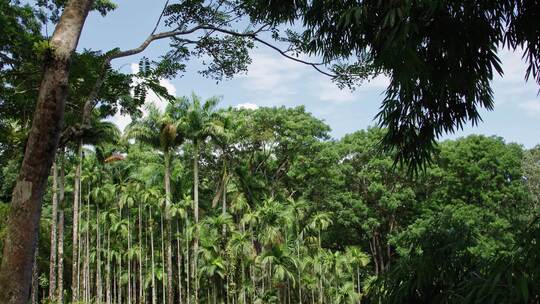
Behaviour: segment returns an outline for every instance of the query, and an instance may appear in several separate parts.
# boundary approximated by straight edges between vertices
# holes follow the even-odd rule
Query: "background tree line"
[[[347,135],[338,141],[329,137],[330,128],[302,108],[218,109],[216,97],[205,101],[193,96],[175,99],[164,112],[151,105],[146,107],[144,116],[132,122],[122,134],[109,123],[93,119],[95,134],[82,139],[83,147],[74,144],[61,148],[50,176],[44,202],[40,239],[33,284],[34,302],[71,303],[346,303],[409,302],[438,303],[533,302],[538,299],[536,238],[540,158],[537,148],[528,150],[499,138],[474,135],[441,143],[431,166],[416,176],[394,167],[394,155],[378,150],[385,130],[374,128]],[[16,170],[3,171],[4,180],[13,182]]]

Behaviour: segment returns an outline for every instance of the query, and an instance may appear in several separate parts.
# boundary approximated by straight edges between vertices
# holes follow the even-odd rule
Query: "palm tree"
[[[170,111],[175,109],[169,106],[165,114],[161,113],[159,109],[153,104],[147,104],[147,110],[148,112],[146,116],[139,120],[134,121],[126,128],[124,136],[128,139],[133,138],[158,150],[163,153],[164,167],[165,206],[166,233],[167,237],[166,248],[167,288],[167,295],[168,303],[172,304],[174,300],[173,278],[171,226],[170,214],[171,204],[171,157],[177,147],[183,143],[184,139],[182,132],[179,132],[178,126],[172,122]]]
[[[202,102],[200,98],[193,93],[190,100],[186,97],[179,98],[175,104],[182,106],[177,108],[176,117],[178,118],[177,123],[185,132],[187,138],[191,140],[193,144],[193,181],[194,185],[193,189],[195,230],[193,252],[192,276],[195,280],[195,284],[194,288],[195,294],[195,301],[198,302],[198,292],[197,267],[199,240],[199,230],[198,226],[199,222],[199,154],[201,146],[209,138],[216,138],[224,133],[224,125],[222,117],[216,110],[217,105],[219,102],[219,98],[213,97]]]
[[[81,203],[81,180],[82,168],[83,144],[89,144],[96,145],[108,142],[116,142],[119,137],[120,132],[114,123],[101,120],[97,110],[91,118],[90,127],[75,126],[68,129],[64,132],[62,142],[76,142],[77,162],[74,178],[74,186],[73,191],[74,195],[73,208],[73,223],[72,270],[72,302],[77,301],[79,294],[78,285],[79,271],[79,220],[80,216],[79,211],[79,207]]]

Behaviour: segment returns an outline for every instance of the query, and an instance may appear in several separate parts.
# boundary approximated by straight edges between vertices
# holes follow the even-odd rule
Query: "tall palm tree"
[[[171,202],[171,159],[173,152],[184,142],[184,137],[177,125],[172,120],[169,112],[175,109],[172,107],[168,107],[166,112],[162,113],[154,104],[147,104],[147,115],[140,120],[136,120],[127,126],[124,136],[128,139],[135,139],[156,149],[163,153],[164,167],[165,206],[165,215],[167,240],[166,245],[167,291],[168,304],[172,304],[174,300],[173,278],[171,224],[170,216]]]
[[[73,191],[74,195],[73,208],[73,223],[72,270],[72,302],[77,301],[79,293],[77,281],[79,276],[79,259],[78,261],[79,245],[78,241],[79,235],[79,206],[81,203],[81,183],[83,148],[84,144],[96,145],[108,142],[116,142],[119,137],[120,132],[114,123],[101,120],[99,113],[96,110],[90,121],[90,127],[75,126],[66,130],[62,136],[62,142],[72,142],[76,143],[77,161],[74,178],[74,186]]]
[[[198,226],[199,222],[199,155],[201,146],[205,143],[208,138],[216,138],[220,136],[224,133],[224,125],[222,115],[217,110],[217,106],[220,100],[218,97],[213,97],[204,101],[198,96],[192,94],[191,98],[183,97],[178,99],[176,104],[181,105],[180,110],[176,113],[181,113],[180,117],[176,114],[178,118],[177,123],[184,131],[186,135],[193,143],[193,181],[194,185],[193,189],[194,213],[195,228],[192,265],[192,276],[195,280],[194,290],[195,292],[195,300],[197,303],[198,297],[198,292],[197,265],[199,246],[199,230]]]

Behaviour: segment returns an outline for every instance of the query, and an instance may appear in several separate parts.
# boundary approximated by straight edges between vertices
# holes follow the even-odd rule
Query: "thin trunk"
[[[74,187],[73,194],[74,192],[73,209],[73,219],[72,242],[72,279],[71,283],[72,295],[72,302],[76,302],[78,300],[79,290],[79,243],[78,245],[79,238],[78,234],[79,224],[79,211],[80,189],[80,183],[82,160],[82,141],[79,141],[77,148],[77,162],[74,179]]]
[[[97,302],[100,304],[102,303],[102,286],[101,263],[101,238],[100,221],[99,223],[100,215],[99,206],[97,206],[96,215],[97,238],[96,261],[96,284]]]
[[[157,304],[156,284],[155,277],[155,272],[154,245],[154,240],[153,235],[154,237],[153,229],[153,225],[151,224],[150,228],[150,232],[151,252],[151,276],[152,288],[151,286],[152,292],[152,304]],[[151,208],[150,210],[150,214],[152,215]]]
[[[56,162],[54,162],[52,168],[52,197],[51,232],[50,241],[49,278],[49,294],[48,296],[50,301],[55,301],[56,283],[56,277],[57,249],[57,231],[58,199],[58,172]]]
[[[86,246],[85,267],[86,267],[85,274],[86,287],[85,292],[86,301],[89,302],[90,300],[91,283],[90,280],[91,276],[90,271],[90,239],[89,235],[90,223],[90,187],[89,185],[87,200],[87,206],[86,229]]]
[[[160,216],[161,239],[161,248],[162,268],[165,264],[166,265],[164,237],[164,225],[163,212],[161,209]],[[168,278],[163,278],[162,285],[162,303],[165,304],[166,302],[166,279]]]
[[[58,278],[57,295],[57,301],[59,304],[63,304],[64,300],[64,244],[64,217],[65,195],[65,178],[64,155],[64,150],[62,147],[59,158],[61,164],[60,168],[58,184],[58,191],[59,189],[58,198],[59,207],[58,214],[58,259],[57,264],[58,268],[57,273]]]
[[[192,276],[194,280],[194,285],[193,287],[195,299],[195,303],[198,303],[198,267],[199,233],[199,197],[198,193],[199,183],[198,171],[199,151],[199,146],[197,140],[194,143],[194,159],[193,163],[194,185],[194,219],[195,223],[194,240],[193,254],[192,259],[193,263],[192,272]]]
[[[167,294],[168,304],[173,304],[174,299],[173,278],[172,251],[171,222],[169,214],[171,201],[170,176],[170,152],[166,151],[164,156],[165,160],[165,177],[166,207],[165,205],[166,235],[167,242],[166,249],[166,257],[167,261],[166,265],[167,269]]]
[[[181,248],[181,244],[179,234],[180,236],[180,219],[178,219],[177,228],[177,256],[178,286],[178,303],[181,304],[183,303],[182,296],[182,278],[181,267],[182,263]]]
[[[190,264],[189,237],[188,233],[189,229],[189,217],[186,217],[185,231],[186,247],[186,262],[185,266],[186,272],[186,300],[187,304],[190,304],[191,300],[190,283],[191,279],[190,272]]]
[[[77,45],[85,21],[94,0],[69,0],[66,5],[49,43],[50,47],[44,64],[43,73],[31,127],[27,141],[25,152],[16,184],[13,191],[10,211],[8,216],[6,233],[0,271],[0,303],[9,304],[23,304],[28,300],[31,282],[33,258],[39,233],[39,222],[41,214],[41,205],[44,192],[58,143],[64,120],[64,107],[68,92],[68,82],[72,55]]]
[[[127,268],[128,274],[127,283],[128,287],[127,290],[127,294],[128,304],[132,304],[131,297],[131,293],[132,289],[131,282],[131,261],[130,257],[131,251],[131,243],[130,222],[130,209],[128,204],[127,209],[128,213],[127,230],[128,245],[127,258]]]
[[[106,303],[108,304],[112,304],[111,297],[111,276],[110,255],[111,257],[110,250],[110,229],[108,229],[107,234],[107,252],[106,273]]]
[[[146,302],[144,301],[143,300],[143,294],[144,286],[142,270],[143,269],[142,252],[143,245],[142,242],[142,224],[141,203],[139,203],[138,214],[138,223],[139,227],[138,231],[139,249],[138,255],[139,259],[139,298],[138,303],[141,304]]]
[[[32,274],[31,301],[32,304],[37,304],[39,300],[38,288],[39,286],[38,278],[39,276],[38,265],[37,261],[38,257],[39,248],[36,248],[34,256],[33,264],[32,268],[33,268]]]
[[[64,298],[63,280],[64,262],[64,212],[62,206],[59,211],[58,232],[58,281],[56,295],[58,304],[63,304]]]

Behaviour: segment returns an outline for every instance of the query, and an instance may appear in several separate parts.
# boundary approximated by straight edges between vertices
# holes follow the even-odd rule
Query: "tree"
[[[338,65],[335,70],[349,71],[354,70],[368,80],[373,75],[387,75],[390,83],[387,88],[378,118],[381,125],[388,129],[383,141],[388,149],[395,149],[397,160],[405,164],[416,165],[425,164],[434,148],[436,139],[442,134],[462,128],[465,123],[477,124],[480,120],[479,108],[493,109],[493,94],[491,82],[495,73],[504,74],[496,50],[502,46],[518,52],[523,47],[523,56],[529,65],[524,78],[532,77],[540,85],[540,68],[539,25],[532,20],[538,16],[537,1],[492,1],[480,4],[467,1],[402,1],[398,3],[374,1],[298,1],[285,4],[280,1],[247,1],[252,18],[263,21],[288,22],[305,25],[297,32],[286,30],[283,38],[291,43],[291,48],[322,56],[323,63],[339,58],[354,63],[349,65]]]
[[[194,180],[193,193],[195,230],[194,241],[192,274],[196,285],[194,286],[196,302],[198,299],[197,295],[198,281],[197,269],[199,234],[199,167],[199,153],[201,145],[204,145],[206,138],[218,136],[223,132],[223,123],[216,109],[219,99],[215,97],[202,102],[199,97],[193,94],[190,100],[184,97],[183,102],[189,105],[185,110],[183,115],[178,122],[182,129],[185,130],[186,137],[192,141],[193,145],[193,182]]]
[[[176,148],[182,144],[184,140],[183,134],[168,116],[169,112],[164,115],[153,105],[147,105],[148,115],[141,120],[132,122],[127,128],[125,136],[128,138],[134,138],[159,150],[163,153],[164,165],[165,208],[166,215],[167,243],[166,247],[167,255],[167,277],[168,303],[170,304],[174,302],[172,251],[172,232],[170,216],[171,202],[171,184],[170,180],[171,170],[171,158]],[[170,112],[175,107],[167,107]]]
[[[24,158],[16,185],[13,192],[8,228],[0,271],[0,285],[3,289],[0,293],[0,302],[12,304],[24,303],[28,297],[32,268],[32,259],[34,254],[41,208],[41,201],[60,135],[63,120],[64,104],[68,93],[66,89],[69,76],[71,56],[77,45],[79,37],[87,15],[93,3],[91,0],[83,1],[69,1],[50,40],[50,46],[47,51],[43,76],[41,83],[31,130],[29,136]]]

